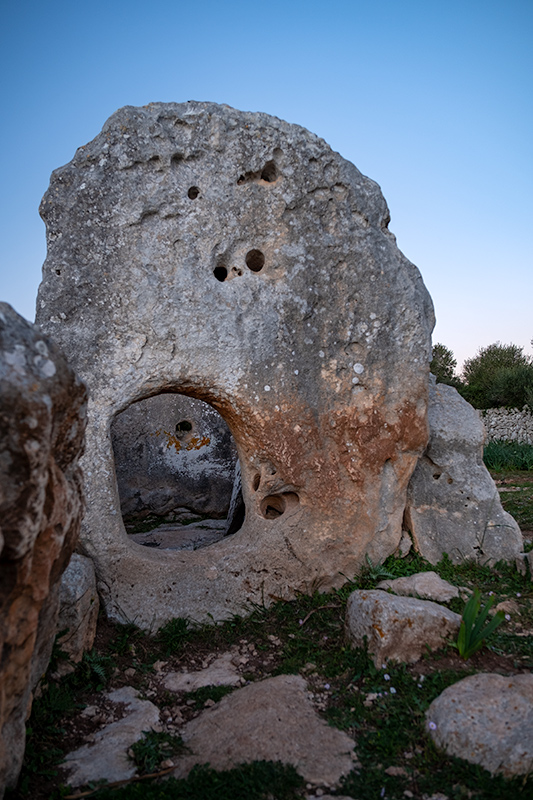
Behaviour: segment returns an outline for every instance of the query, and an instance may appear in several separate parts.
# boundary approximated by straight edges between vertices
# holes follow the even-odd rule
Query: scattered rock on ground
[[[433,602],[409,597],[399,597],[380,590],[357,590],[352,593],[348,600],[346,612],[346,633],[355,647],[363,647],[365,636],[375,665],[379,667],[388,660],[410,663],[417,661],[428,649],[435,650],[443,646],[448,639],[457,635],[461,617],[445,607]]]
[[[453,387],[435,383],[434,378],[430,380],[428,415],[430,438],[426,451],[418,462],[409,484],[405,520],[418,552],[432,564],[436,564],[446,552],[455,564],[470,558],[481,564],[492,565],[500,560],[516,561],[523,549],[523,539],[518,525],[512,516],[503,510],[497,488],[483,461],[484,427],[479,414]]]
[[[389,590],[398,595],[405,596],[412,596],[432,600],[438,602],[447,602],[452,599],[459,596],[459,589],[441,578],[438,574],[433,571],[426,571],[409,576],[395,579],[382,581],[377,585],[377,589]]]
[[[151,729],[160,730],[160,711],[151,701],[139,699],[137,691],[132,687],[126,686],[103,695],[107,700],[116,705],[125,704],[126,714],[123,718],[104,726],[96,733],[91,735],[91,741],[67,755],[63,767],[68,773],[68,782],[73,786],[80,786],[93,781],[106,780],[110,782],[132,778],[136,771],[136,767],[127,754],[128,749],[137,741],[142,738],[143,732]]]
[[[182,732],[182,738],[192,753],[181,758],[174,775],[184,778],[195,764],[209,763],[214,769],[223,770],[254,760],[269,760],[292,764],[304,779],[314,784],[325,784],[332,787],[353,768],[354,742],[348,735],[330,726],[318,716],[308,696],[306,681],[301,676],[283,675],[251,684],[224,697],[216,706],[205,711],[186,725]]]
[[[241,679],[233,662],[234,654],[230,652],[224,654],[211,663],[207,668],[193,672],[174,672],[168,673],[164,679],[163,684],[168,691],[177,692],[190,692],[202,687],[212,685],[223,685],[234,686],[239,684]]]
[[[67,630],[58,640],[59,647],[69,657],[69,662],[60,661],[55,675],[62,676],[73,670],[75,664],[81,661],[84,652],[88,651],[92,648],[96,632],[99,605],[94,568],[92,560],[75,552],[71,558],[70,562],[62,577],[60,591],[60,604],[57,628],[58,633]]]
[[[55,636],[59,601],[59,582],[76,543],[83,507],[80,472],[78,464],[85,429],[86,391],[57,348],[37,327],[25,321],[7,303],[0,303],[0,687],[0,797],[6,786],[14,785],[20,770],[25,746],[25,722],[31,707],[32,691],[47,668]]]
[[[427,728],[435,743],[449,754],[482,766],[493,774],[501,773],[506,777],[530,773],[533,765],[533,674],[520,674],[508,677],[497,674],[480,673],[466,678],[450,686],[432,702],[426,714]]]

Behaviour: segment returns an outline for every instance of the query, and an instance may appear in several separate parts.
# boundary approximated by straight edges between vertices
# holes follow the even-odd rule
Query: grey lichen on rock
[[[454,387],[435,383],[433,378],[430,383],[430,396],[428,410],[430,437],[427,449],[417,466],[409,484],[406,521],[417,551],[430,562],[436,564],[446,552],[454,563],[472,560],[491,566],[500,560],[514,561],[523,549],[523,538],[519,527],[514,518],[503,509],[497,488],[483,461],[484,427],[478,412],[462,398]]]
[[[418,270],[403,256],[388,228],[389,213],[379,187],[312,133],[274,118],[206,102],[125,107],[111,117],[95,140],[78,150],[72,162],[55,172],[40,209],[47,228],[48,251],[38,298],[37,321],[58,340],[91,390],[84,468],[88,507],[82,530],[83,550],[94,559],[101,593],[109,616],[151,628],[174,616],[221,619],[244,609],[248,600],[264,602],[314,588],[337,586],[356,571],[367,553],[375,564],[398,548],[408,480],[427,441],[427,387],[433,307]],[[220,542],[192,552],[161,552],[129,542],[120,515],[110,434],[113,419],[133,402],[165,392],[179,392],[208,402],[221,413],[235,438],[241,467],[246,519],[238,532]]]

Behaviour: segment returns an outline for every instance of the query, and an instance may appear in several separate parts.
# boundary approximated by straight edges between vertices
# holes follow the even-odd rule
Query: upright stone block
[[[192,102],[123,108],[111,117],[95,140],[78,150],[72,162],[54,173],[40,210],[47,227],[48,252],[38,299],[37,322],[59,342],[90,389],[86,456],[83,463],[88,504],[82,532],[83,550],[92,557],[108,615],[152,628],[175,616],[222,619],[254,602],[340,585],[368,556],[375,562],[393,552],[399,544],[408,481],[427,440],[427,388],[433,308],[418,270],[404,257],[388,229],[389,213],[379,187],[307,130],[266,115],[240,112],[226,106]],[[220,412],[234,436],[241,465],[245,520],[238,532],[211,546],[192,552],[150,550],[129,541],[121,519],[110,432],[114,417],[137,400],[173,391],[206,401]]]

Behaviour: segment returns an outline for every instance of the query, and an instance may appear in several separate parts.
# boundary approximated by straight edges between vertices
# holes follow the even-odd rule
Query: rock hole
[[[278,176],[278,171],[276,165],[274,161],[268,161],[265,165],[261,173],[261,179],[267,182],[271,183],[276,181]]]
[[[254,492],[258,490],[260,484],[261,478],[261,476],[258,472],[254,477],[253,481],[252,486]]]
[[[60,276],[61,275],[61,271],[60,269],[56,269],[55,271],[56,275]]]
[[[183,160],[183,154],[179,153],[176,153],[172,155],[171,160],[171,165],[174,166],[178,166]]]
[[[268,495],[261,501],[260,508],[261,515],[266,519],[273,520],[283,515],[289,507],[294,507],[299,503],[299,499],[297,493],[288,492],[277,495]]]
[[[452,483],[453,485],[453,480],[450,476],[449,478],[448,476],[447,483],[451,485]]]
[[[200,189],[196,186],[191,186],[188,190],[187,194],[188,194],[189,199],[193,200],[197,198],[198,197],[200,193]]]
[[[223,282],[226,280],[228,273],[227,268],[223,266],[217,266],[213,271],[214,276],[218,281]]]
[[[240,470],[235,442],[223,418],[212,406],[200,400],[176,393],[165,393],[135,402],[114,418],[111,428],[117,483],[123,521],[130,540],[136,544],[163,550],[192,550],[206,547],[239,530],[244,520],[245,510],[242,498],[230,508],[234,495],[240,492]],[[236,488],[237,473],[239,484]]]
[[[256,249],[252,249],[247,253],[245,258],[246,264],[250,270],[254,272],[258,272],[262,270],[264,266],[265,260],[265,256],[261,251]]]
[[[433,476],[434,479],[436,480],[440,478],[441,474],[442,473],[434,473]]]

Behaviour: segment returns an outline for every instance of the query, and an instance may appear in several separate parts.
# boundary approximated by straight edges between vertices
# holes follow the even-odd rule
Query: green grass
[[[160,764],[165,760],[181,754],[185,752],[186,748],[181,738],[165,732],[151,731],[143,731],[143,737],[138,741],[133,744],[130,748],[133,754],[133,760],[138,770],[139,774],[148,774],[153,773],[160,768]]]
[[[119,657],[121,673],[130,664],[137,670],[132,683],[142,691],[148,687],[151,665],[158,659],[172,659],[172,667],[179,669],[192,657],[200,664],[208,653],[226,652],[230,647],[253,645],[259,656],[272,655],[271,665],[246,676],[253,681],[270,675],[299,673],[305,676],[312,691],[323,700],[323,714],[329,723],[352,734],[362,769],[351,772],[338,790],[359,800],[385,798],[405,798],[404,791],[412,792],[415,800],[439,791],[451,798],[514,800],[533,797],[533,778],[507,781],[437,751],[424,730],[424,715],[430,703],[450,684],[475,671],[470,661],[458,672],[439,668],[439,658],[447,658],[447,651],[431,656],[431,670],[422,682],[413,669],[404,665],[389,665],[386,671],[376,668],[364,650],[351,648],[344,637],[345,602],[354,588],[373,588],[385,573],[397,577],[431,569],[456,585],[479,589],[484,603],[493,595],[498,601],[513,598],[533,625],[533,586],[529,577],[520,575],[512,565],[499,564],[492,568],[467,563],[455,565],[446,557],[434,567],[413,552],[404,559],[390,558],[380,567],[367,564],[357,578],[329,594],[298,595],[295,600],[275,602],[270,608],[250,605],[250,614],[215,625],[194,625],[183,619],[172,620],[151,638],[131,626],[116,626],[104,652],[91,651],[73,674],[57,682],[51,681],[40,699],[35,702],[29,725],[28,748],[20,789],[7,795],[12,798],[58,799],[66,793],[53,774],[69,741],[60,734],[65,720],[96,690],[113,687],[112,666]],[[134,800],[138,798],[209,798],[239,800],[289,800],[302,796],[302,781],[291,767],[261,762],[218,773],[207,767],[195,768],[186,780],[144,781],[119,788],[100,788],[96,799]],[[521,669],[533,669],[533,637],[519,635],[504,622],[487,643],[494,653],[510,654]],[[165,759],[168,747],[178,746],[164,735],[140,743],[139,763],[142,771],[150,771]],[[208,699],[217,702],[231,688],[211,686],[183,696],[179,702],[200,711]],[[402,767],[406,775],[388,776],[385,771],[390,766]],[[168,692],[159,700],[161,708],[176,702]],[[461,614],[465,602],[455,599],[448,605]],[[365,706],[367,694],[376,693],[376,700]],[[50,785],[45,795],[40,788]]]
[[[512,442],[508,442],[501,440],[495,440],[487,444],[484,449],[484,461],[488,469],[498,472],[505,470],[520,470],[529,471],[533,470],[533,446],[525,443]]]

